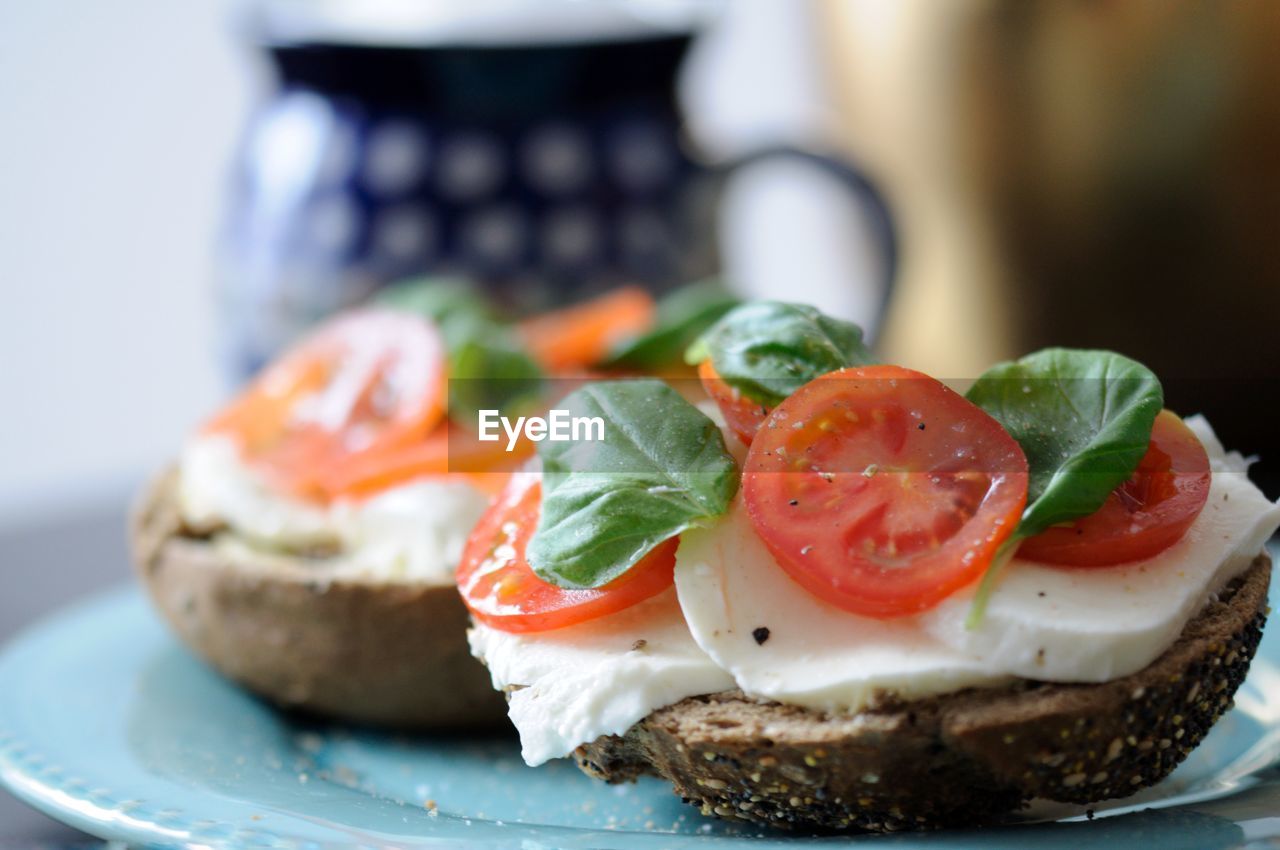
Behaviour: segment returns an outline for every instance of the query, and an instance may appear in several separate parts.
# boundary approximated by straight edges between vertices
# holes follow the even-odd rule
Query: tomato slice
[[[408,444],[391,446],[383,450],[366,452],[318,475],[318,484],[328,498],[363,498],[410,481],[425,477],[443,478],[454,477],[465,478],[488,492],[496,492],[493,481],[505,482],[505,474],[516,470],[533,452],[533,444],[524,440],[519,441],[511,452],[506,452],[506,442],[482,442],[474,434],[455,424],[443,422],[422,440]]]
[[[717,404],[727,424],[745,445],[749,445],[770,412],[767,407],[745,396],[721,378],[716,371],[710,359],[706,359],[698,366],[698,374],[705,391]]]
[[[1098,511],[1066,525],[1054,527],[1024,541],[1018,551],[1019,557],[1050,564],[1075,567],[1103,567],[1149,558],[1173,545],[1184,536],[1207,502],[1211,478],[1208,455],[1197,437],[1177,415],[1165,409],[1156,417],[1149,446],[1133,475],[1110,495]]]
[[[655,321],[655,302],[648,292],[638,287],[623,287],[590,300],[532,317],[520,324],[520,334],[532,357],[545,369],[552,372],[588,368],[602,361],[619,342],[648,331]]]
[[[1027,500],[1028,464],[1019,444],[989,415],[935,379],[909,369],[884,365],[843,369],[814,379],[782,402],[766,420],[748,451],[743,478],[744,500],[754,528],[788,574],[812,594],[852,613],[877,618],[893,618],[926,610],[982,575],[1001,543],[1014,532]]]
[[[207,432],[229,434],[237,440],[243,459],[287,492],[308,499],[326,499],[325,477],[339,475],[350,462],[421,441],[444,416],[446,383],[445,348],[434,326],[418,317],[389,310],[369,309],[344,315],[321,326],[259,375],[252,384],[204,427]]]
[[[465,603],[476,620],[502,631],[522,633],[556,629],[592,620],[627,608],[660,593],[673,583],[677,539],[666,540],[615,581],[596,589],[562,589],[543,580],[535,574],[525,559],[525,550],[539,519],[541,495],[536,473],[516,473],[472,531],[457,572],[457,583]]]

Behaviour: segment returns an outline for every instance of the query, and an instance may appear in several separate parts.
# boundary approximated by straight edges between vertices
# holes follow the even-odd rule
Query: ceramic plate
[[[1280,747],[1280,630],[1271,630],[1232,711],[1187,762],[1166,782],[1139,797],[1098,808],[1092,822],[1077,808],[1035,808],[1014,825],[978,831],[851,837],[798,836],[703,818],[656,779],[617,787],[594,782],[565,762],[530,769],[520,761],[514,736],[409,738],[292,721],[237,690],[199,664],[168,636],[137,590],[127,589],[89,600],[28,631],[0,655],[0,779],[12,792],[53,816],[94,835],[134,843],[219,847],[320,848],[331,846],[581,848],[765,848],[886,842],[895,847],[1079,847],[1083,842],[1108,847],[1225,848],[1280,833],[1280,778],[1268,771]]]

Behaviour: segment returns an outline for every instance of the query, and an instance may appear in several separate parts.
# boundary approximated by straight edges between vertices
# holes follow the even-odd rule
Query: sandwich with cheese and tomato
[[[991,368],[962,395],[930,375],[875,361],[858,328],[801,305],[757,301],[725,313],[687,352],[713,403],[693,404],[661,379],[607,380],[582,386],[558,405],[605,422],[602,440],[539,443],[535,460],[513,475],[468,540],[456,580],[472,616],[471,646],[507,699],[527,763],[569,756],[587,773],[614,783],[654,773],[705,814],[782,826],[889,831],[993,822],[1035,798],[1085,804],[1131,794],[1161,780],[1204,738],[1243,680],[1266,618],[1271,564],[1263,545],[1280,524],[1280,510],[1248,480],[1244,459],[1224,449],[1205,420],[1165,410],[1161,382],[1147,367],[1110,351],[1049,349]]]
[[[478,409],[535,410],[559,376],[656,352],[653,336],[673,327],[647,293],[631,287],[520,322],[504,321],[468,284],[436,280],[394,286],[376,301],[325,322],[272,363],[189,439],[177,463],[150,486],[133,518],[132,538],[138,572],[158,608],[185,643],[226,676],[281,705],[365,723],[402,727],[449,727],[500,721],[502,706],[466,645],[467,614],[454,589],[454,573],[469,532],[511,469],[529,455],[528,441],[484,440],[476,429]]]

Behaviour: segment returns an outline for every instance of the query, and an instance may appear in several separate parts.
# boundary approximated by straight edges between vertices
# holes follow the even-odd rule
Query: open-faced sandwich
[[[368,723],[406,727],[478,725],[500,719],[504,707],[466,647],[467,614],[454,588],[454,572],[469,531],[530,444],[479,440],[476,412],[480,408],[535,409],[554,375],[624,357],[665,324],[649,295],[637,289],[621,290],[517,324],[500,321],[472,288],[459,282],[428,281],[394,287],[375,303],[331,319],[275,361],[189,440],[177,464],[153,483],[135,514],[132,535],[137,569],[157,606],[180,637],[224,675],[285,706]]]
[[[1248,668],[1265,619],[1270,563],[1263,546],[1280,522],[1280,510],[1249,482],[1241,456],[1225,451],[1204,419],[1165,411],[1160,381],[1143,365],[1112,352],[1050,349],[990,369],[962,395],[926,374],[874,362],[857,328],[798,305],[753,302],[729,312],[688,351],[715,405],[695,406],[659,379],[613,380],[584,385],[557,405],[602,423],[598,439],[539,443],[536,461],[514,476],[472,533],[456,578],[474,620],[470,645],[504,691],[529,764],[569,755],[589,774],[614,782],[656,773],[706,814],[805,828],[896,830],[991,822],[1035,797],[1083,804],[1127,795],[1161,780],[1194,748],[1228,707]]]

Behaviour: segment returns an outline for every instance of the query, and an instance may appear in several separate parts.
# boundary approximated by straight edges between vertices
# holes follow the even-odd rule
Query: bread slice
[[[135,510],[130,531],[135,566],[154,603],[179,637],[222,674],[281,706],[366,724],[403,728],[458,728],[501,723],[506,709],[482,665],[471,656],[465,637],[469,617],[452,582],[379,581],[334,574],[325,558],[256,553],[246,547],[216,546],[218,535],[234,534],[230,530],[192,529],[184,525],[176,502],[177,474],[171,471],[152,482]]]
[[[826,714],[795,706],[753,700],[736,691],[694,697],[654,712],[623,735],[603,737],[576,750],[575,759],[584,772],[615,783],[648,773],[668,779],[682,798],[709,814],[779,826],[890,831],[990,823],[1035,797],[1082,804],[1129,795],[1164,778],[1199,742],[1227,708],[1247,672],[1266,618],[1271,561],[1261,553],[1246,571],[1205,606],[1164,654],[1140,672],[1103,684],[1054,684],[1025,681],[1000,689],[977,689],[907,702],[890,701],[854,715]]]

